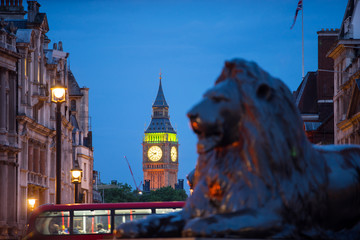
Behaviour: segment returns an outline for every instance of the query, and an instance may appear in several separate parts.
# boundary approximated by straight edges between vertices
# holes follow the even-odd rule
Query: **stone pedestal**
[[[121,240],[266,240],[263,238],[124,238]],[[280,239],[283,240],[287,240],[287,239]],[[267,238],[268,240],[270,239],[268,238]],[[289,238],[288,240],[291,240]]]

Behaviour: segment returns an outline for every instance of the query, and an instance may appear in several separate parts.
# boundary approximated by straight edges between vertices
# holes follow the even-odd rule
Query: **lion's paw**
[[[116,238],[135,238],[139,237],[139,232],[138,227],[136,223],[137,222],[127,222],[129,223],[124,223],[122,224],[116,229],[115,234]]]
[[[182,236],[185,237],[208,237],[212,235],[212,230],[213,229],[209,228],[209,223],[204,219],[199,218],[195,218],[187,222],[182,232]]]

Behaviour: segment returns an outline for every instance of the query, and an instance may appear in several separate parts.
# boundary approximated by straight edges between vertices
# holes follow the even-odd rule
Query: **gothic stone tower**
[[[169,112],[169,107],[167,103],[162,89],[161,78],[161,72],[160,74],[160,82],[158,92],[155,101],[152,106],[152,116],[151,121],[146,131],[143,140],[143,162],[144,182],[150,180],[150,190],[155,190],[162,187],[169,186],[174,187],[177,182],[178,164],[178,143],[177,134],[170,122]]]

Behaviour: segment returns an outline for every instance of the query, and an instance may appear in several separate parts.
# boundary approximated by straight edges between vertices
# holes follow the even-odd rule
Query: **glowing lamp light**
[[[72,173],[74,178],[76,179],[80,177],[81,173],[80,171],[73,171]]]
[[[32,198],[29,198],[28,201],[29,206],[31,211],[33,211],[35,207],[36,199]]]
[[[73,168],[75,169],[71,169],[71,182],[74,183],[81,183],[81,179],[82,171],[80,168]]]
[[[54,96],[57,98],[63,98],[63,97],[65,93],[65,89],[60,88],[56,88],[55,90],[54,88]]]
[[[56,103],[59,102],[64,102],[66,99],[66,91],[67,89],[65,87],[58,85],[51,88],[51,101]]]

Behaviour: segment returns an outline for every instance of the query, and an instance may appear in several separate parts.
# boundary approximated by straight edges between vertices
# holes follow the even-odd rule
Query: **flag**
[[[301,0],[299,0],[296,10],[295,14],[294,21],[290,29],[292,29],[294,27],[296,20],[298,12],[303,9],[303,1]]]

